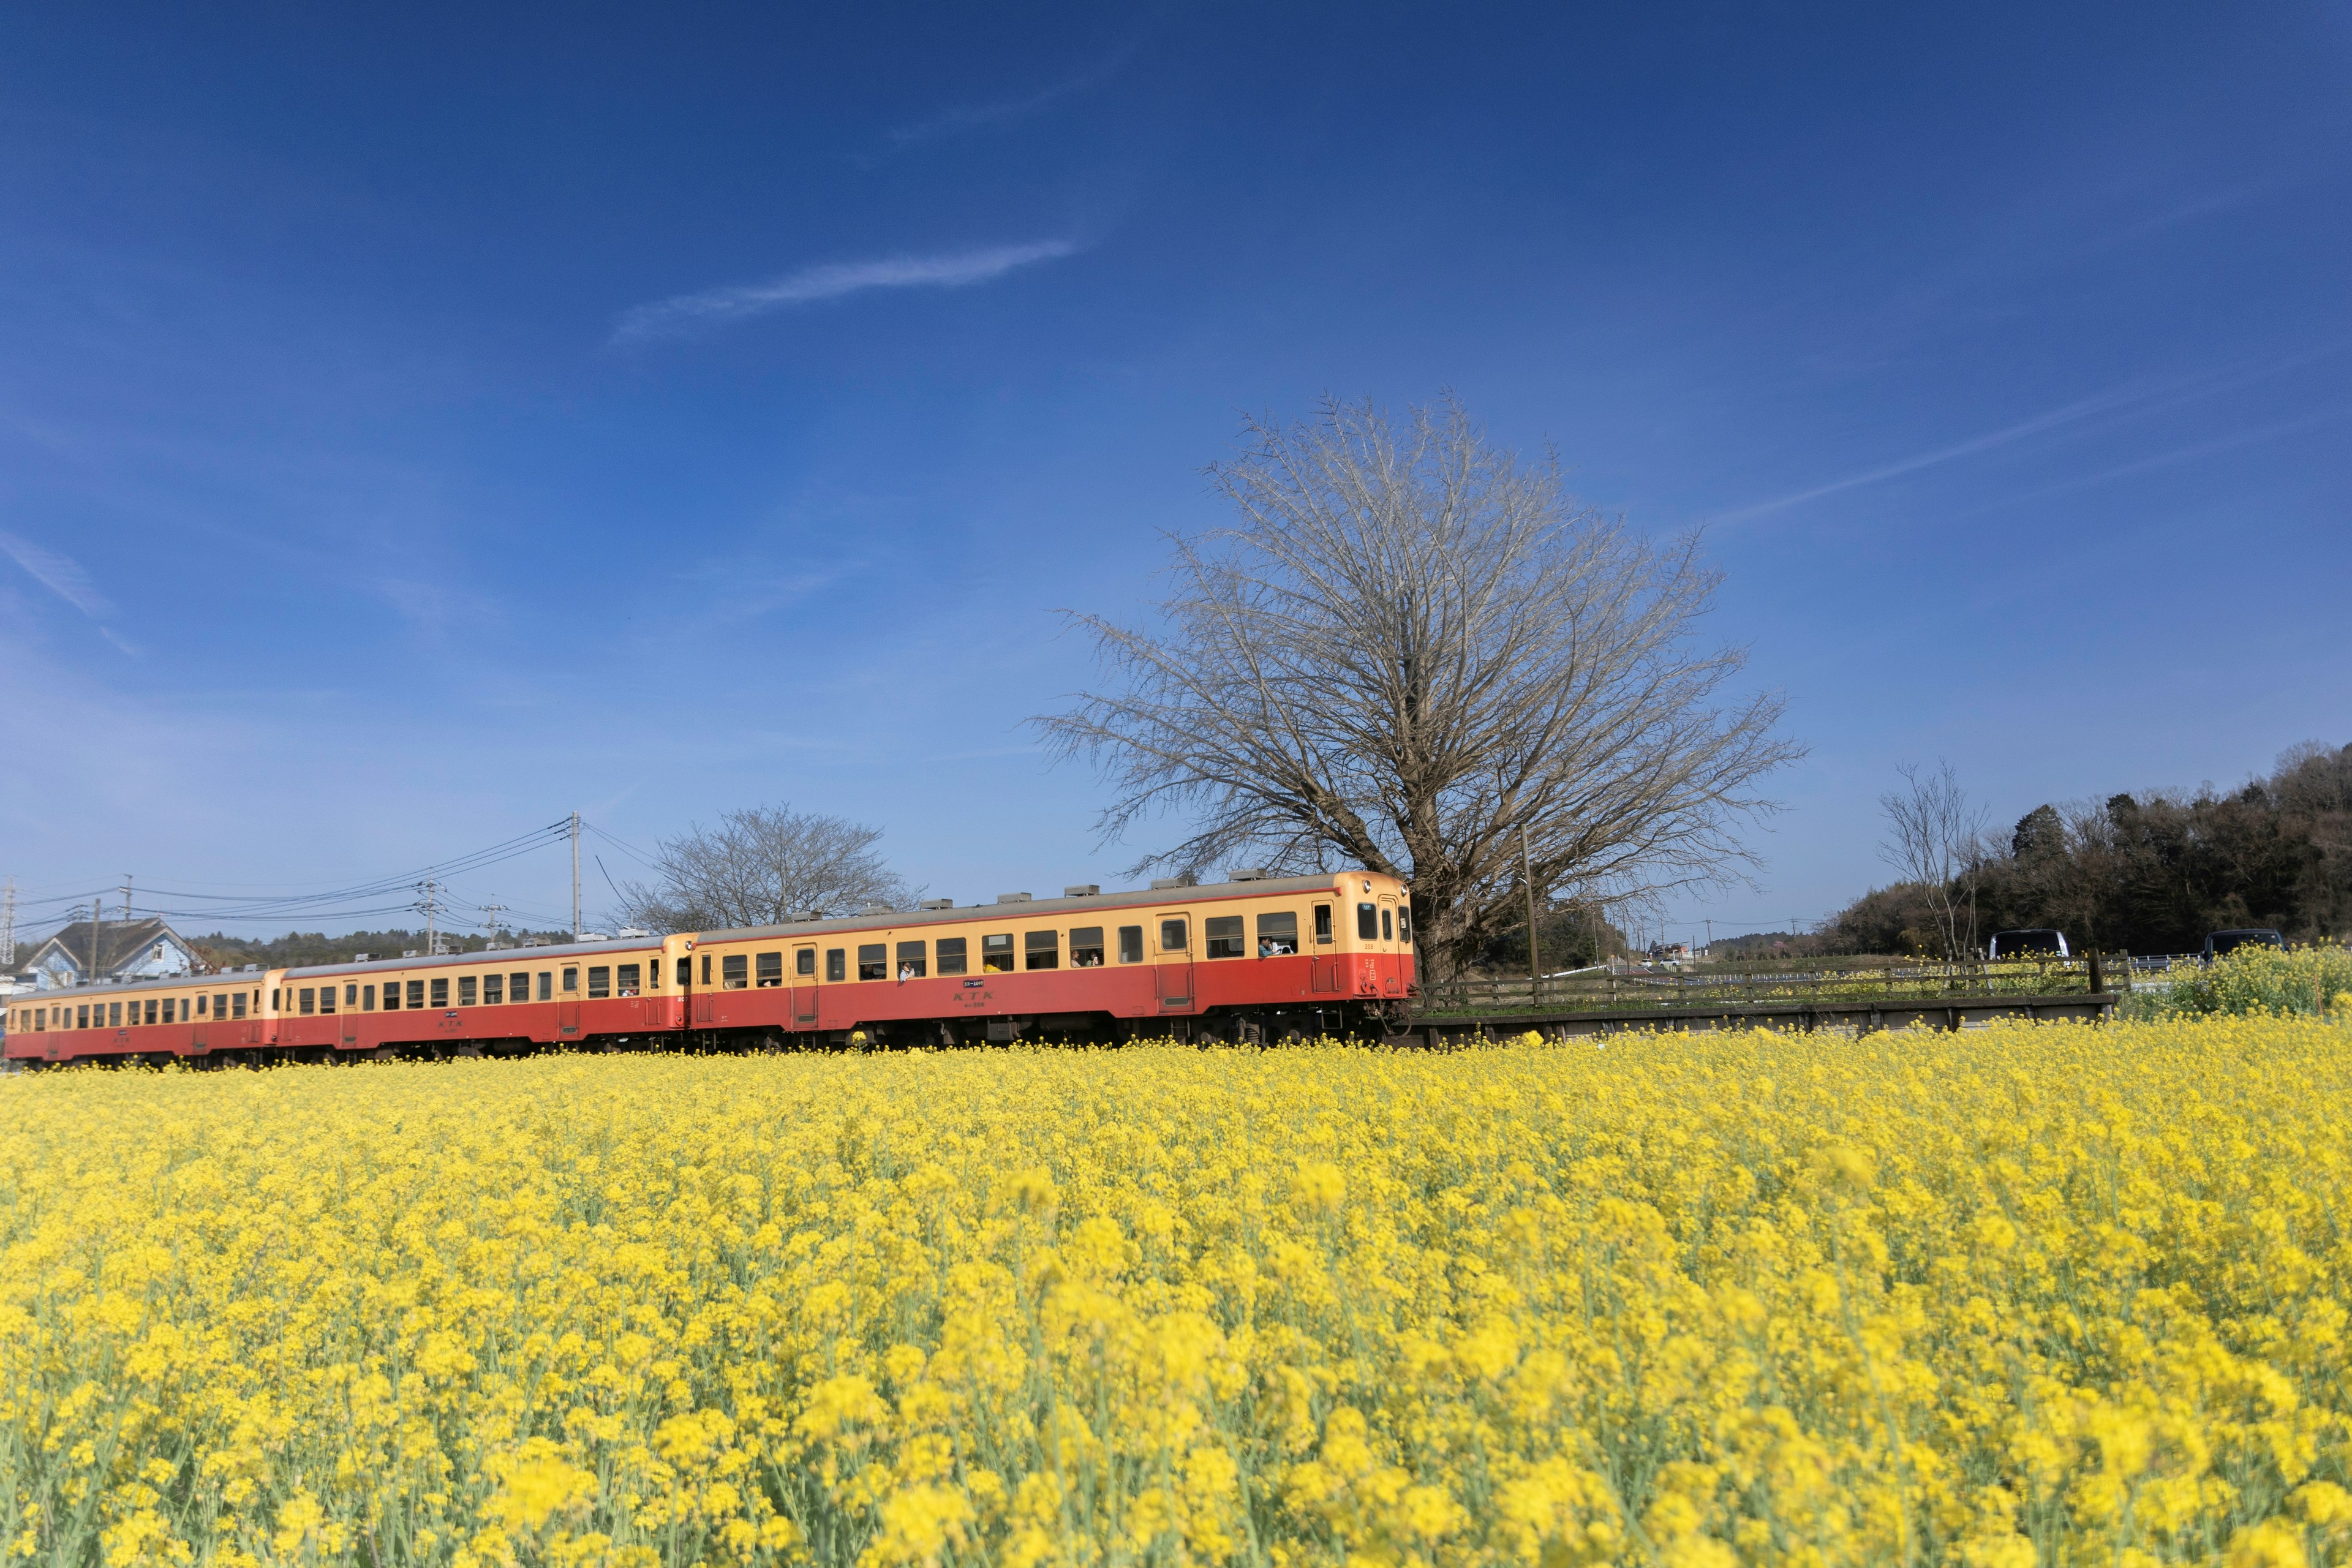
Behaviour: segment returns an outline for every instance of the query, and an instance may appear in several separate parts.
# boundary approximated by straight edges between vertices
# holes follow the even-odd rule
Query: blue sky
[[[32,898],[116,883],[208,892],[340,885],[459,855],[579,810],[637,846],[733,805],[784,800],[873,822],[898,868],[941,897],[1117,881],[1143,843],[1097,847],[1092,778],[1046,763],[1021,722],[1090,677],[1056,608],[1141,614],[1171,531],[1218,522],[1200,467],[1230,453],[1242,411],[1303,416],[1325,392],[1401,406],[1452,387],[1506,445],[1558,447],[1580,497],[1660,533],[1702,524],[1727,582],[1707,635],[1745,644],[1811,756],[1780,777],[1757,884],[1674,912],[1728,931],[1823,915],[1876,880],[1874,802],[1899,761],[1948,756],[2004,823],[2046,799],[2245,777],[2300,739],[2351,740],[2345,630],[2352,569],[2352,24],[2340,5],[1833,7],[478,8],[8,8],[0,23],[0,866]],[[461,879],[458,896],[561,918],[568,863],[550,852]]]

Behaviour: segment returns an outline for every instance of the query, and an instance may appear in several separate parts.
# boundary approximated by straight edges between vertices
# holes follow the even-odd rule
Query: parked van
[[[2031,955],[2041,955],[2064,958],[2072,956],[2063,932],[2052,929],[2028,929],[2000,931],[1993,934],[1988,944],[1988,958],[1994,960]]]
[[[2215,958],[2240,947],[2261,946],[2283,949],[2285,945],[2282,933],[2275,930],[2262,928],[2241,928],[2210,932],[2205,939],[2203,946],[2203,961],[2209,963]]]

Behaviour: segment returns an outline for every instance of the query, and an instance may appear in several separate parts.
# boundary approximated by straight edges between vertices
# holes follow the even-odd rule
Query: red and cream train
[[[934,1046],[1021,1039],[1114,1040],[1142,1037],[1268,1041],[1322,1033],[1384,1033],[1400,1026],[1416,981],[1407,889],[1395,877],[1360,871],[1107,894],[1081,889],[1052,900],[1012,895],[987,905],[878,913],[740,930],[88,985],[13,998],[6,1012],[5,1058],[33,1066],[127,1058],[244,1061],[517,1051],[543,1047],[872,1043]]]

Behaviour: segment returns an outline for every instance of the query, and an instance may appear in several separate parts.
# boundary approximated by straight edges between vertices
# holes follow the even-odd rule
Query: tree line
[[[1954,948],[1975,950],[1995,930],[2055,928],[2075,947],[2144,953],[2196,952],[2210,931],[2250,927],[2276,929],[2293,942],[2340,939],[2352,931],[2352,749],[2314,742],[2285,752],[2270,773],[2232,791],[2160,789],[2035,807],[2003,836],[1974,831],[1963,801],[1938,793],[1954,786],[1948,768],[1888,798],[1894,858],[1902,865],[1900,811],[1939,810],[1951,857],[1947,876],[1911,876],[1865,894],[1827,922],[1820,944],[1829,952],[1937,954]]]

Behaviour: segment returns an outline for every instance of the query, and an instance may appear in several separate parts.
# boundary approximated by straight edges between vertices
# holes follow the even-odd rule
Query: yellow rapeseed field
[[[29,1563],[2292,1563],[2352,1557],[2347,1382],[2347,1034],[2318,1021],[2231,1020],[1843,1037],[1734,1033],[1413,1056],[1346,1048],[543,1059],[221,1073],[64,1072],[0,1080],[0,1539]]]

